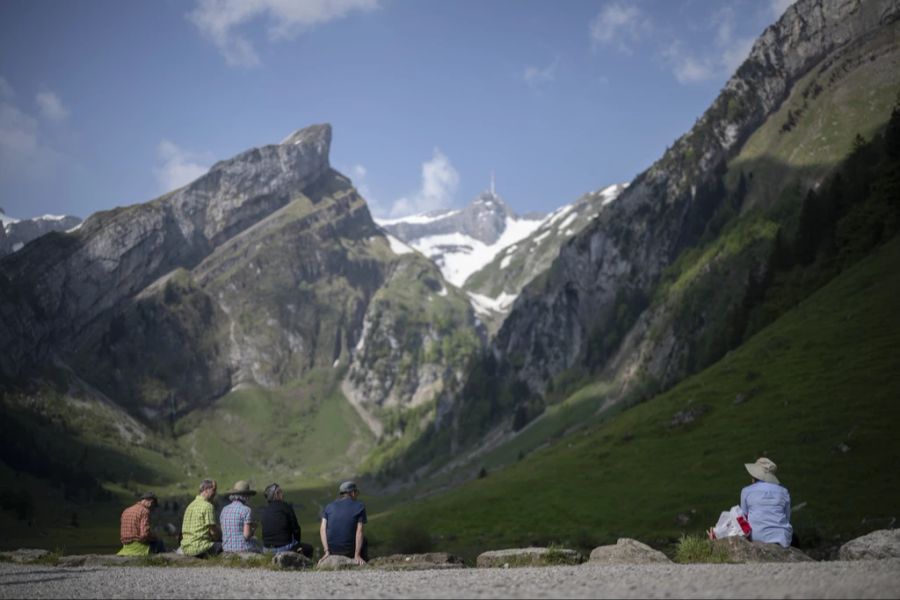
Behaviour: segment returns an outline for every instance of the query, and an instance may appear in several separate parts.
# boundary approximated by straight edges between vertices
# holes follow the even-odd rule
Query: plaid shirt
[[[238,501],[233,501],[223,509],[220,516],[222,528],[223,544],[223,550],[227,552],[253,552],[256,546],[251,541],[244,538],[244,523],[252,521],[252,513],[251,508]]]
[[[182,538],[181,549],[184,554],[194,556],[207,551],[213,546],[213,540],[209,532],[209,526],[216,524],[214,507],[212,503],[199,495],[186,507],[182,527]]]
[[[124,510],[121,516],[120,527],[120,540],[123,545],[136,541],[143,542],[148,542],[152,538],[150,527],[150,510],[139,502],[134,505]]]

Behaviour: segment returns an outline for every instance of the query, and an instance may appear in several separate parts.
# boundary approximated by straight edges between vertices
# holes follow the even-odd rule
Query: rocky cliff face
[[[390,404],[401,411],[410,405],[431,401],[434,382],[419,375],[421,370],[447,371],[441,355],[426,355],[421,340],[432,336],[428,318],[406,324],[395,364],[391,337],[365,337],[364,320],[373,314],[372,304],[412,260],[427,262],[417,255],[398,256],[371,218],[366,205],[347,178],[329,168],[330,125],[318,125],[296,132],[280,144],[257,148],[216,164],[200,179],[154,201],[91,216],[76,232],[46,236],[0,262],[0,317],[0,370],[7,379],[26,378],[54,361],[69,368],[135,414],[150,420],[176,417],[245,383],[277,388],[315,369],[348,369],[372,384],[356,398],[360,409]],[[404,288],[425,277],[441,290],[445,284],[435,266],[420,267]],[[380,369],[355,351],[363,341],[369,352],[389,357]],[[457,326],[475,331],[471,310],[463,310]],[[429,301],[425,296],[408,299],[408,305]]]
[[[215,165],[207,174],[187,186],[151,202],[91,215],[75,233],[47,235],[0,263],[0,276],[10,280],[0,310],[16,312],[16,316],[5,314],[0,325],[0,372],[12,375],[27,364],[41,361],[54,348],[72,349],[68,342],[79,338],[100,315],[133,296],[161,276],[179,267],[193,267],[231,236],[289,202],[293,196],[327,172],[331,130],[329,125],[306,128],[288,139],[289,143],[256,149]],[[10,295],[11,287],[28,292],[26,303]]]
[[[696,243],[715,209],[710,188],[718,184],[726,161],[734,156],[744,140],[782,103],[794,83],[833,51],[896,23],[900,14],[900,3],[896,0],[801,0],[789,8],[783,17],[759,38],[747,59],[696,125],[630,186],[612,206],[562,249],[546,278],[524,289],[495,341],[495,354],[515,366],[515,375],[536,392],[544,392],[550,379],[570,367],[589,350],[586,343],[621,324],[623,306],[633,311],[629,326],[646,307],[663,270],[685,249]],[[661,375],[669,368],[664,359],[657,367]]]

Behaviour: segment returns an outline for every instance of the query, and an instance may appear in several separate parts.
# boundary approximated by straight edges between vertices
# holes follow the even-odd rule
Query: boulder
[[[620,538],[615,545],[599,546],[590,553],[590,562],[604,564],[636,564],[669,563],[673,562],[666,555],[638,541],[627,538]]]
[[[260,553],[248,552],[224,552],[220,555],[222,559],[234,562],[258,562],[266,556]]]
[[[358,566],[353,559],[338,555],[329,555],[329,556],[319,561],[316,566],[316,569],[321,570],[340,570],[357,568]]]
[[[714,551],[723,551],[730,562],[741,563],[788,562],[810,562],[814,560],[794,547],[784,548],[778,544],[758,542],[752,542],[741,536],[733,536],[712,541]]]
[[[840,548],[839,555],[840,560],[867,560],[900,557],[900,529],[887,529],[874,531],[868,534],[850,541],[845,544]]]
[[[463,560],[457,556],[446,553],[425,553],[423,554],[397,554],[373,559],[368,564],[373,567],[388,570],[415,570],[466,568]]]
[[[70,555],[60,557],[57,564],[61,567],[83,567],[106,566],[124,566],[139,563],[144,560],[146,560],[146,556],[124,556],[112,555],[87,554],[83,555]]]
[[[28,563],[35,562],[50,555],[50,551],[43,549],[25,549],[21,548],[13,551],[0,552],[0,559],[7,561],[18,563]]]
[[[281,569],[292,570],[308,568],[313,566],[313,561],[302,554],[294,552],[283,552],[275,554],[272,560],[272,565]]]
[[[476,566],[480,568],[501,567],[501,568],[561,565],[573,565],[582,563],[584,559],[582,555],[574,550],[565,549],[534,547],[515,549],[508,549],[484,552],[477,557]]]

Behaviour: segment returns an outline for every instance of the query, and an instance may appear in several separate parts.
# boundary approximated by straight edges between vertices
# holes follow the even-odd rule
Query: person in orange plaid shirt
[[[121,516],[120,527],[120,540],[124,547],[117,554],[127,556],[132,555],[145,555],[165,552],[164,543],[153,535],[150,524],[150,512],[158,506],[158,497],[152,492],[147,492],[142,495],[136,504],[124,510]]]

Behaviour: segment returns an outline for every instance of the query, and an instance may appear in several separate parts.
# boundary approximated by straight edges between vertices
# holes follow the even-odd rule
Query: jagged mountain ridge
[[[555,403],[585,396],[596,413],[648,399],[720,358],[751,330],[746,314],[769,279],[774,248],[781,237],[792,234],[803,195],[853,150],[855,132],[875,133],[887,123],[900,81],[898,30],[900,3],[895,0],[865,3],[824,0],[799,1],[760,36],[747,59],[695,125],[575,238],[565,243],[551,267],[524,288],[486,354],[471,367],[462,399],[444,421],[436,424],[426,443],[411,454],[405,469],[442,474],[457,469],[477,471],[479,457],[534,441],[527,428],[538,424]],[[424,465],[415,455],[439,456],[443,454],[460,458]],[[537,431],[553,429],[562,409]],[[810,162],[825,147],[830,162]],[[752,151],[741,153],[756,133]],[[794,121],[784,105],[790,96]],[[791,131],[800,109],[806,112]],[[774,189],[776,196],[760,200]]]
[[[523,239],[540,226],[543,218],[537,215],[519,217],[491,187],[477,197],[463,209],[416,215],[399,219],[381,219],[377,221],[384,230],[429,258],[439,266],[446,279],[458,287],[462,287],[470,276],[481,269],[493,259],[500,250]]]
[[[628,184],[617,184],[586,194],[573,203],[559,208],[547,215],[530,235],[500,251],[492,261],[474,273],[466,280],[464,288],[471,299],[476,312],[492,333],[497,331],[517,298],[523,287],[546,271],[556,257],[562,245],[588,225],[603,209],[617,198]]]
[[[217,164],[196,181],[151,202],[94,214],[76,231],[48,235],[0,261],[1,369],[5,382],[32,381],[52,365],[67,370],[150,424],[183,415],[238,387],[252,384],[274,389],[319,368],[349,373],[346,388],[352,402],[378,430],[383,406],[395,411],[433,406],[437,394],[450,392],[461,370],[456,357],[436,350],[451,333],[478,347],[481,343],[470,307],[460,292],[445,284],[437,268],[418,254],[396,255],[349,180],[329,167],[331,127],[320,124],[298,131],[279,144],[255,148]],[[441,306],[442,322],[385,317],[385,303],[404,305],[407,316],[423,305]]]
[[[32,240],[52,231],[67,231],[80,225],[82,221],[79,217],[67,215],[46,215],[29,219],[18,219],[7,216],[0,207],[0,257],[19,250]]]
[[[900,14],[898,1],[847,2],[839,0],[801,0],[790,7],[779,21],[768,28],[755,43],[747,60],[727,83],[721,94],[687,134],[680,138],[650,169],[638,176],[615,203],[563,249],[545,279],[527,287],[497,337],[493,348],[500,357],[520,357],[516,375],[534,391],[542,394],[553,377],[574,365],[585,353],[591,333],[609,326],[616,317],[617,302],[625,298],[632,306],[647,302],[664,269],[684,250],[697,242],[716,206],[704,206],[704,186],[711,184],[725,161],[734,156],[751,133],[783,103],[793,84],[830,54],[886,27],[894,27]],[[641,364],[668,385],[679,376],[664,357],[678,355],[670,348],[660,349],[664,354]],[[673,345],[687,341],[670,340]]]

